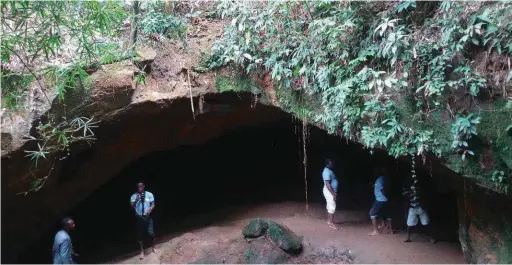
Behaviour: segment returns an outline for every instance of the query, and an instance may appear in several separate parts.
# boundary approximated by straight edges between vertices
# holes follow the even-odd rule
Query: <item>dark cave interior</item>
[[[123,253],[137,251],[137,245],[134,239],[134,217],[129,204],[129,196],[135,192],[135,183],[140,180],[146,182],[146,189],[155,195],[156,205],[153,217],[158,235],[178,233],[194,227],[203,227],[216,220],[196,219],[193,223],[181,224],[185,217],[228,207],[286,201],[305,202],[302,131],[302,123],[290,117],[276,122],[253,127],[240,127],[200,146],[182,146],[176,149],[148,154],[134,161],[68,213],[76,222],[77,228],[72,235],[74,248],[81,255],[76,259],[80,263],[106,262]],[[372,155],[361,146],[331,135],[315,127],[309,127],[309,136],[306,143],[307,157],[307,170],[309,201],[313,203],[325,204],[321,189],[323,184],[321,176],[325,158],[330,157],[336,162],[335,172],[339,180],[338,210],[349,209],[368,211],[373,201],[373,169],[378,166],[386,167],[391,180],[392,192],[390,199],[393,208],[394,228],[405,229],[405,216],[404,199],[401,194],[403,179],[410,177],[410,164],[390,157],[378,151]],[[456,194],[448,188],[440,189],[435,177],[430,176],[429,169],[418,163],[417,174],[430,203],[427,207],[433,224],[441,234],[449,234],[447,240],[456,239],[457,223]],[[18,263],[50,263],[54,232],[58,230],[59,220],[55,220],[55,229],[47,232],[43,239],[19,256]]]

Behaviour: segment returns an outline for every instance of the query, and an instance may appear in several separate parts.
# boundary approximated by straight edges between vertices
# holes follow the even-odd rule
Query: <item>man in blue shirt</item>
[[[374,231],[369,235],[371,236],[379,234],[379,230],[377,224],[377,219],[378,217],[382,218],[382,221],[384,229],[384,233],[392,233],[391,218],[389,211],[388,200],[385,189],[386,191],[387,182],[386,173],[385,169],[381,169],[378,175],[378,177],[374,185],[374,192],[375,200],[370,210],[369,214],[372,221]],[[383,220],[386,219],[386,222]]]
[[[61,222],[62,229],[56,233],[53,248],[53,264],[76,264],[72,257],[72,255],[77,255],[73,250],[71,240],[69,234],[75,227],[74,221],[70,218],[64,218]]]
[[[131,207],[135,210],[137,221],[137,228],[138,240],[141,250],[140,259],[144,258],[143,240],[147,237],[151,238],[152,246],[152,251],[156,254],[156,250],[154,242],[155,240],[155,236],[153,224],[153,221],[150,215],[155,206],[154,197],[152,193],[145,190],[145,186],[143,182],[137,182],[137,192],[132,195],[130,199]]]
[[[326,159],[326,165],[323,171],[322,176],[324,182],[323,193],[326,200],[327,205],[326,206],[328,214],[327,224],[333,229],[337,230],[338,229],[334,222],[334,215],[336,208],[336,202],[338,187],[338,181],[333,171],[334,165],[331,159]]]

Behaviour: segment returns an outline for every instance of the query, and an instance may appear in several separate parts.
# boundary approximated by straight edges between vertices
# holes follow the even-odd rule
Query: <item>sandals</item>
[[[331,223],[328,223],[328,226],[333,229],[336,230],[338,230],[338,228],[335,224]]]

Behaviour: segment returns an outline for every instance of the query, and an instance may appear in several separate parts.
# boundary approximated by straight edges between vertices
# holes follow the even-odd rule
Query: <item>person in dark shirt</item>
[[[420,220],[422,225],[425,226],[429,225],[430,221],[429,216],[427,212],[420,201],[420,191],[417,178],[413,177],[413,179],[408,187],[403,188],[403,195],[406,196],[408,203],[407,228],[407,239],[403,242],[411,242],[411,229],[418,224],[418,219]],[[437,243],[433,236],[430,240],[433,243]]]

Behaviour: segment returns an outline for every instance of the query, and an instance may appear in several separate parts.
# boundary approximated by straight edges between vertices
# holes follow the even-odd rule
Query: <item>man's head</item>
[[[334,168],[334,164],[332,160],[333,159],[328,158],[327,160],[326,158],[325,166],[330,169],[333,169]]]
[[[75,229],[75,224],[72,218],[66,217],[67,218],[63,218],[61,222],[61,228],[66,231],[71,231]]]
[[[141,181],[140,180],[137,184],[137,191],[140,192],[144,192],[145,188],[145,184]]]

